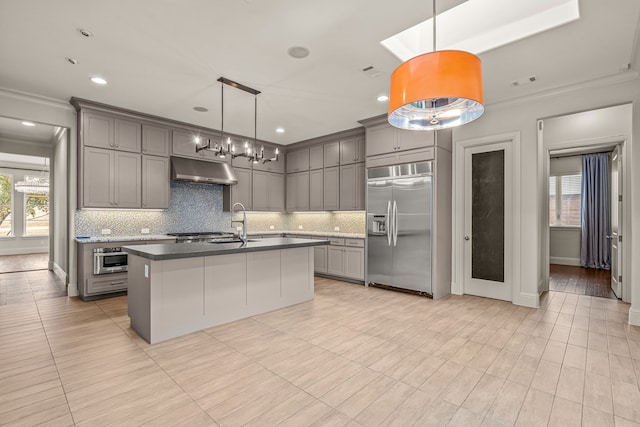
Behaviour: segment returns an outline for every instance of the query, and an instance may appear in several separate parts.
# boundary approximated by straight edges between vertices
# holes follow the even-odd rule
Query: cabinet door
[[[236,176],[238,181],[237,184],[231,186],[231,201],[232,205],[236,203],[242,203],[246,210],[256,209],[252,205],[252,171],[247,169],[235,169]]]
[[[356,192],[357,166],[353,163],[352,165],[342,166],[340,168],[340,189],[339,206],[340,210],[354,210],[356,205],[357,196]]]
[[[323,168],[324,164],[324,149],[323,145],[317,145],[309,148],[309,170],[319,169]]]
[[[298,183],[297,174],[286,174],[286,211],[293,211],[297,209],[297,189]]]
[[[143,124],[142,127],[142,153],[144,154],[160,156],[169,156],[170,148],[170,129],[158,126]]]
[[[102,148],[114,148],[114,118],[101,115],[89,112],[85,112],[83,115],[83,140],[82,138],[83,145],[88,146]]]
[[[196,144],[196,137],[191,133],[177,130],[173,130],[172,137],[171,153],[175,155],[186,157],[199,158],[200,156],[195,152]]]
[[[365,204],[366,182],[366,170],[365,163],[356,163],[356,179],[355,183],[356,197],[354,208],[356,210],[365,210]]]
[[[252,209],[258,211],[264,211],[268,210],[268,177],[269,173],[262,171],[255,171],[255,169],[252,173],[253,178],[252,193]],[[236,169],[236,174],[242,170]]]
[[[324,144],[324,167],[326,168],[336,166],[338,166],[340,161],[340,144],[339,140],[334,142]]]
[[[339,177],[339,167],[333,167],[324,169],[324,186],[323,190],[324,194],[323,201],[323,206],[324,210],[340,210],[339,197],[340,192]]]
[[[314,271],[318,273],[327,273],[327,246],[314,246]]]
[[[115,119],[115,134],[114,148],[124,151],[139,153],[141,152],[141,123],[122,119]]]
[[[224,157],[217,156],[214,151],[206,150],[202,150],[196,154],[200,159],[205,160],[209,160],[218,162],[229,163],[231,162],[231,156],[227,155]],[[217,136],[203,134],[201,137],[201,145],[206,145],[208,139],[210,141],[211,147],[214,147],[221,142],[220,135],[215,135]],[[194,151],[195,153],[195,146]]]
[[[347,139],[340,141],[340,165],[347,164],[364,161],[364,145],[362,137],[355,137]]]
[[[309,200],[310,202],[309,193],[310,185],[309,176],[309,172],[302,172],[297,174],[298,176],[298,182],[296,190],[297,206],[296,210],[303,211],[309,211]]]
[[[301,150],[286,153],[286,160],[286,169],[287,173],[292,173],[309,170],[309,148]]]
[[[153,209],[165,209],[169,207],[170,180],[169,171],[169,159],[166,157],[142,155],[142,208]]]
[[[278,160],[274,160],[262,163],[253,164],[253,169],[266,171],[284,173],[284,161],[285,157],[283,153],[280,152],[278,156]],[[268,145],[262,145],[259,147],[264,147],[264,157],[270,159],[274,159],[276,147]],[[233,162],[240,160],[240,164],[247,163],[246,159],[237,159]],[[251,163],[248,163],[249,167],[251,167]],[[235,163],[233,163],[233,164],[235,168]]]
[[[268,186],[267,190],[268,198],[268,210],[276,212],[285,212],[285,179],[283,174],[277,173],[268,173]]]
[[[343,247],[329,245],[327,248],[327,273],[333,275],[340,276],[344,276],[344,262]]]
[[[114,161],[114,206],[120,208],[141,208],[141,155],[127,152],[115,151]]]
[[[434,132],[412,131],[408,130],[404,130],[396,129],[397,137],[397,142],[398,150],[407,150],[411,149],[428,147],[434,145]]]
[[[382,124],[366,129],[366,156],[370,156],[395,152],[397,145],[397,138],[396,129],[390,125],[386,124]],[[423,132],[416,132],[417,133],[425,133]]]
[[[113,207],[113,177],[114,151],[88,147],[84,147],[83,164],[83,207],[96,208]]]
[[[309,209],[312,211],[319,211],[323,210],[323,202],[324,198],[323,194],[324,178],[324,173],[322,168],[317,170],[313,170],[309,172]]]
[[[344,276],[354,279],[360,280],[364,280],[364,248],[344,247]]]

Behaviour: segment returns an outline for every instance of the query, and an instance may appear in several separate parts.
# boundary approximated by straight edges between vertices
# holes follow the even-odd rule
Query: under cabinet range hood
[[[230,185],[237,184],[237,178],[233,169],[229,164],[218,162],[210,162],[192,159],[177,157],[171,157],[171,179],[175,180],[192,182]]]

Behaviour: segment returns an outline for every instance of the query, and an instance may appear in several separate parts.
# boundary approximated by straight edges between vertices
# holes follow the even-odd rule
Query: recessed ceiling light
[[[386,95],[381,95],[377,97],[377,101],[381,102],[385,102],[388,101],[389,97]]]
[[[30,127],[34,127],[36,125],[32,122],[26,121],[24,121],[23,120],[22,125]]]
[[[307,48],[299,46],[295,46],[290,48],[287,51],[289,55],[290,56],[297,59],[301,59],[305,58],[309,55],[310,51]]]
[[[71,64],[74,65],[78,64],[78,61],[75,59],[70,57],[66,57],[65,60]]]
[[[198,112],[207,112],[209,111],[208,108],[200,106],[194,106],[193,109]]]
[[[78,32],[85,37],[92,37],[93,35],[93,33],[87,30],[83,29],[79,28],[81,29],[78,29]]]
[[[281,127],[277,127],[279,128],[276,128],[276,132],[279,133],[284,133],[285,131],[285,129]]]
[[[104,79],[100,77],[93,77],[92,76],[91,81],[99,85],[106,85],[107,83],[108,82]]]

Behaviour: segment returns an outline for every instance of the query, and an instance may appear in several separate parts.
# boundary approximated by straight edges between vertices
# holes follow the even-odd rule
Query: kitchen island
[[[311,300],[314,296],[314,267],[313,246],[330,244],[325,240],[286,238],[250,240],[246,243],[177,243],[122,247],[128,254],[128,311],[132,328],[147,341],[152,344],[210,327]]]

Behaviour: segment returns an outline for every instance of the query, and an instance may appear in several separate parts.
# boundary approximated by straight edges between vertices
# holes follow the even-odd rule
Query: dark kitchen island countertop
[[[326,240],[291,238],[266,238],[264,239],[250,239],[245,245],[240,242],[228,243],[185,243],[151,244],[136,246],[123,246],[122,250],[131,254],[155,261],[196,257],[202,257],[250,252],[265,251],[312,246],[328,245],[330,241]]]

